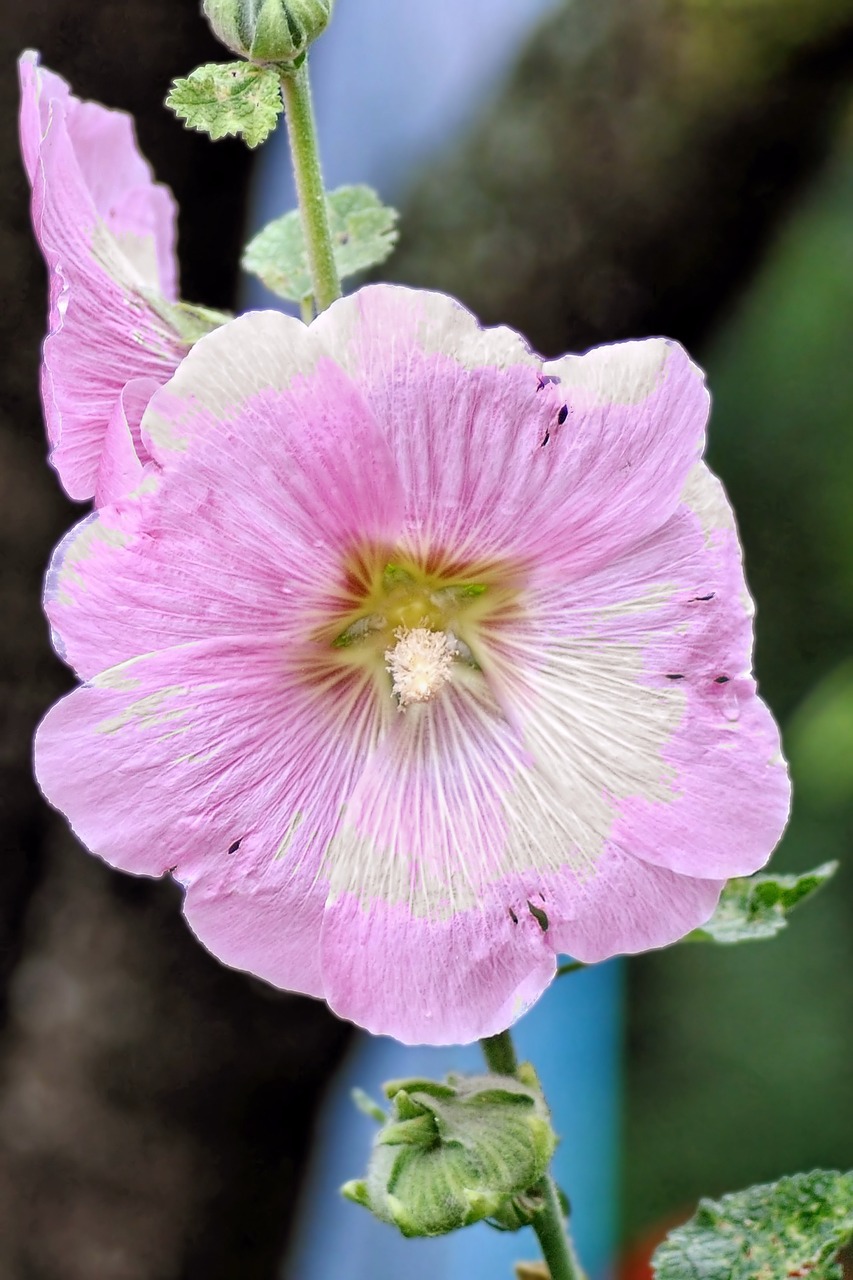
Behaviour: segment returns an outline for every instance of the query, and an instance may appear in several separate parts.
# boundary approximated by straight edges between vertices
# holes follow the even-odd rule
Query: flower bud
[[[330,19],[334,0],[204,0],[203,10],[217,37],[233,52],[251,61],[262,64],[281,64],[295,61],[303,55],[312,41],[322,34]]]
[[[421,1080],[398,1081],[384,1087],[392,1112],[376,1137],[366,1179],[345,1184],[343,1194],[392,1224],[407,1236],[436,1236],[486,1218],[504,1229],[515,1229],[529,1222],[541,1204],[536,1188],[547,1169],[556,1144],[544,1099],[531,1071],[524,1080],[505,1076],[449,1077],[445,1084]]]

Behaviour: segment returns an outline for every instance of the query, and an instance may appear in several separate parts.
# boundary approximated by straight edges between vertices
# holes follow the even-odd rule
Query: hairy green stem
[[[316,307],[320,312],[341,296],[341,287],[333,252],[308,73],[307,56],[297,71],[282,76],[282,91],[298,201],[306,243]]]
[[[534,1216],[532,1225],[537,1237],[552,1280],[587,1280],[575,1253],[553,1178],[548,1174],[537,1188],[545,1201],[542,1210]]]
[[[496,1074],[513,1075],[518,1071],[518,1061],[511,1033],[507,1030],[492,1037],[481,1040],[481,1047],[490,1071]]]
[[[543,1207],[535,1216],[532,1224],[539,1241],[552,1280],[587,1280],[574,1252],[554,1179],[546,1174],[536,1189],[542,1197]],[[480,1042],[489,1069],[496,1074],[515,1075],[518,1069],[518,1060],[511,1034],[508,1030]]]

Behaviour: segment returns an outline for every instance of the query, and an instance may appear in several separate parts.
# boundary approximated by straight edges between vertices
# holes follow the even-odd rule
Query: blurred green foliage
[[[815,1166],[853,1166],[853,867],[853,477],[853,138],[845,135],[829,170],[774,244],[757,282],[704,359],[714,397],[709,459],[726,484],[738,513],[751,588],[758,602],[757,668],[762,691],[782,721],[796,789],[792,823],[772,863],[776,871],[796,871],[836,857],[842,862],[839,875],[779,939],[744,949],[684,947],[633,962],[624,1225],[628,1237],[691,1209],[696,1199]]]

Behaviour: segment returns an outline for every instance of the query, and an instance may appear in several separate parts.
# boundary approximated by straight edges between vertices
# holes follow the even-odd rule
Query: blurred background
[[[316,54],[318,108],[331,181],[370,180],[402,207],[403,240],[384,277],[453,291],[490,323],[511,322],[547,355],[609,339],[663,332],[684,341],[707,369],[715,400],[709,453],[737,508],[752,591],[759,605],[756,665],[762,691],[782,722],[797,789],[792,824],[775,858],[779,870],[802,870],[837,856],[840,877],[776,941],[737,948],[686,947],[625,963],[624,1023],[618,1024],[619,979],[578,1013],[576,1044],[566,1003],[587,998],[550,993],[539,1035],[567,1057],[564,1087],[622,1128],[620,1224],[608,1225],[624,1276],[640,1280],[649,1240],[691,1212],[696,1199],[817,1165],[853,1167],[853,879],[848,858],[853,822],[853,0],[517,0],[513,5],[472,0],[339,0],[339,14]],[[39,582],[51,545],[80,513],[64,501],[45,462],[36,380],[45,309],[44,274],[32,241],[15,136],[14,56],[30,45],[81,94],[136,113],[143,150],[180,199],[184,296],[216,306],[236,305],[238,248],[251,224],[278,212],[285,155],[277,143],[255,160],[238,144],[189,136],[159,106],[170,78],[219,55],[190,0],[35,0],[3,15],[0,214],[0,592],[0,714],[0,1278],[8,1280],[275,1280],[293,1235],[313,1124],[354,1036],[316,1003],[278,994],[216,965],[185,932],[174,887],[117,877],[81,852],[41,804],[29,775],[29,738],[42,711],[71,681],[50,652],[39,606]],[[606,1099],[584,1094],[572,1075],[605,1024]],[[302,1235],[287,1280],[305,1280],[313,1244]],[[358,1173],[365,1139],[360,1129],[349,1172]],[[613,1060],[622,1039],[621,1086]]]

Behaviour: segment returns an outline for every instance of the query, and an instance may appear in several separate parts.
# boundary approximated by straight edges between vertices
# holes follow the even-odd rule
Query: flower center
[[[368,670],[380,690],[384,686],[401,709],[433,700],[451,679],[456,664],[480,672],[489,631],[518,608],[517,576],[506,563],[454,561],[437,554],[421,557],[391,552],[390,548],[364,547],[344,561],[344,575],[335,616],[314,635],[332,661],[332,669]]]
[[[412,704],[430,701],[451,678],[453,662],[459,651],[454,638],[443,631],[433,631],[424,626],[408,629],[401,625],[394,632],[397,643],[385,651],[386,668],[392,678],[392,692],[397,698],[400,711]]]

